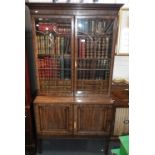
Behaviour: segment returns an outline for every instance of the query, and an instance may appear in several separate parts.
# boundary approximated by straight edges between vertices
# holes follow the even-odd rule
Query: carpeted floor
[[[49,140],[43,140],[42,145],[42,154],[37,153],[36,155],[104,155],[104,140],[98,139],[79,139],[74,140],[64,139],[53,139]],[[110,149],[113,148],[118,148],[119,146],[119,142],[111,142],[110,144],[109,155],[111,155],[111,153]],[[26,152],[26,154],[24,155],[31,155],[31,153]]]

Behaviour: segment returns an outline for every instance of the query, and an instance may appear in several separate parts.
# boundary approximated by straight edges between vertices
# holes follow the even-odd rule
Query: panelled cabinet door
[[[128,134],[129,132],[129,108],[118,108],[116,109],[115,120],[114,131],[114,135],[118,136],[124,134]]]
[[[74,111],[75,111],[74,116],[75,114],[74,125],[74,134],[81,135],[105,135],[109,133],[110,129],[110,122],[112,118],[112,109],[109,107],[108,107],[101,105],[76,105]]]
[[[65,135],[72,134],[72,109],[71,105],[61,105],[53,104],[47,105],[43,104],[43,105],[36,106],[36,115],[39,115],[36,117],[37,127],[37,132],[46,135]]]

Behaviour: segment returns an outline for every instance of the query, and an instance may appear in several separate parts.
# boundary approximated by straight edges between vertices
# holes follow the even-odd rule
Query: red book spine
[[[85,58],[85,49],[86,51],[85,44],[85,39],[79,39],[79,58]]]

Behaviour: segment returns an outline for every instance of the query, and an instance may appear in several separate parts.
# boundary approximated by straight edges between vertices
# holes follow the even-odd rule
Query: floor
[[[37,153],[36,155],[105,155],[104,152],[104,140],[98,139],[82,139],[84,140],[78,139],[74,140],[64,139],[52,139],[50,140],[43,140],[42,147],[42,154]],[[110,145],[109,154],[107,155],[111,155],[111,153],[110,149],[113,148],[118,148],[119,146],[119,142],[111,142]],[[26,154],[24,155],[31,155],[31,153],[26,152]]]

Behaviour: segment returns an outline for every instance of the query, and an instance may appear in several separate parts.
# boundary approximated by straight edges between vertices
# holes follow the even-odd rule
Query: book
[[[94,40],[93,47],[94,45],[93,50],[93,57],[96,58],[97,58],[98,54],[97,51],[98,45],[97,47],[98,43],[97,45],[98,41],[98,38],[96,37],[94,37]]]
[[[38,25],[39,25],[38,30],[44,32],[48,31],[53,32],[51,31],[56,31],[57,27],[57,24],[55,23],[43,23],[39,22]]]
[[[93,19],[91,22],[91,33],[94,34],[95,32],[95,21]]]
[[[89,58],[89,38],[86,38],[85,45],[85,58]]]
[[[71,59],[69,58],[64,58],[64,79],[71,79]]]
[[[101,38],[98,38],[97,46],[96,57],[96,58],[100,58],[101,48]]]
[[[95,58],[93,56],[94,54],[94,38],[92,38],[93,40],[90,40],[89,45],[89,58]]]
[[[64,59],[62,55],[61,56],[60,60],[61,68],[61,72],[60,70],[61,74],[61,79],[64,79]]]
[[[79,58],[85,58],[85,39],[83,38],[79,38],[79,49],[78,53],[80,54],[78,54]]]
[[[108,35],[105,39],[106,41],[106,45],[105,54],[105,58],[108,58],[109,45],[109,38]]]
[[[97,21],[96,24],[96,31],[99,35],[100,34],[103,32],[102,25],[103,25],[102,21]]]
[[[70,49],[71,45],[70,47],[71,40],[72,39],[68,36],[64,38],[64,54],[66,55],[70,55],[71,53],[71,47]]]
[[[106,44],[105,37],[102,37],[101,42],[101,48],[100,57],[103,58],[104,58],[105,54]]]

